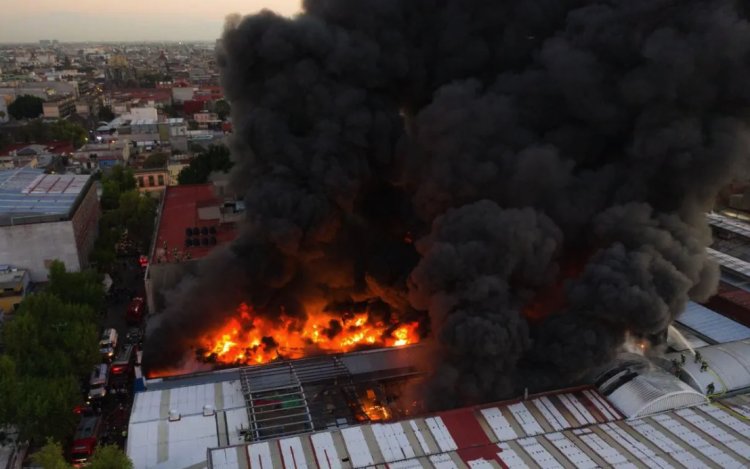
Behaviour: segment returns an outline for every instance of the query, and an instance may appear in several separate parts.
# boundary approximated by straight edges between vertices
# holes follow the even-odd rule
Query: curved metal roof
[[[624,415],[629,419],[642,417],[656,413],[706,403],[708,398],[674,376],[648,362],[642,358],[634,360],[621,362],[600,376],[596,383],[599,391]]]
[[[713,384],[713,394],[722,394],[750,387],[750,339],[708,346],[696,350],[700,355],[699,361],[689,352],[682,353],[686,358],[685,363],[680,365],[682,378],[695,389],[705,394],[709,393],[709,385]],[[666,357],[671,360],[676,360],[681,363],[680,353],[669,353]],[[706,366],[701,365],[705,362]]]

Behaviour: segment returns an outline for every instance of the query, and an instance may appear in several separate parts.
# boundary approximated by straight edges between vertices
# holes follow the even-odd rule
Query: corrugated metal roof
[[[86,188],[90,175],[52,174],[45,174],[43,170],[30,168],[20,168],[22,169],[0,171],[0,224],[5,220],[26,217],[57,215],[64,217],[69,215],[82,191]]]
[[[421,468],[546,468],[569,467],[584,468],[611,467],[744,467],[750,456],[750,426],[737,411],[743,409],[733,401],[723,401],[720,407],[702,405],[629,421],[621,420],[612,406],[593,389],[535,397],[530,400],[443,412],[434,416],[384,424],[370,424],[244,445],[210,449],[209,469],[264,469],[273,468],[296,469],[314,467],[323,469],[368,467],[372,466],[402,469]],[[598,406],[611,413],[607,418]]]
[[[691,301],[681,315],[677,317],[676,321],[680,324],[689,328],[716,343],[722,343],[735,341],[750,338],[750,328],[739,323],[697,303]]]
[[[638,418],[658,412],[699,404],[706,401],[705,396],[671,374],[644,361],[645,362],[625,362],[604,373],[597,383],[598,388],[621,413],[629,418]]]
[[[727,217],[717,213],[708,213],[707,218],[710,225],[720,228],[744,237],[750,240],[750,225],[741,221]]]
[[[187,467],[197,464],[205,464],[207,448],[245,442],[240,430],[249,428],[248,416],[239,380],[231,380],[152,390],[136,393],[131,413],[128,431],[127,453],[137,468],[164,468]],[[179,420],[169,421],[170,411],[179,414]]]
[[[750,278],[750,263],[716,250],[707,247],[707,253],[710,258],[714,260],[723,268],[747,278]]]
[[[750,387],[750,339],[713,345],[697,349],[699,357],[683,352],[686,357],[685,363],[680,365],[684,377],[692,387],[703,393],[708,393],[709,385],[713,385],[713,394],[720,394],[735,391]],[[679,353],[666,354],[668,359],[682,361]]]

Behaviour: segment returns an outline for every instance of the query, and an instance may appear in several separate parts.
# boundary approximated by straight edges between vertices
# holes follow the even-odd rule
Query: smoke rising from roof
[[[386,314],[415,315],[427,310],[440,359],[434,361],[428,395],[434,408],[506,397],[527,386],[533,390],[570,383],[610,359],[626,333],[651,334],[664,330],[690,299],[705,299],[715,288],[719,271],[704,255],[711,238],[704,217],[718,191],[747,158],[750,89],[750,23],[733,0],[541,0],[488,2],[473,0],[305,0],[304,13],[291,20],[268,12],[228,22],[218,54],[225,92],[233,107],[233,185],[246,199],[248,217],[237,242],[203,262],[196,275],[180,284],[146,346],[153,366],[173,366],[206,329],[223,322],[241,300],[252,304],[265,314],[304,314],[308,302],[346,303],[377,300]],[[524,308],[557,284],[564,288],[565,303],[531,321]],[[564,263],[574,252],[583,269],[568,277]]]

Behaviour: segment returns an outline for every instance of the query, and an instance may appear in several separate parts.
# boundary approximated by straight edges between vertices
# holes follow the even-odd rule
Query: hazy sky
[[[121,1],[103,0],[0,0],[0,42],[33,42],[43,39],[57,39],[61,41],[174,40],[213,40],[220,36],[225,15],[232,13],[250,14],[265,8],[287,15],[298,12],[301,0],[127,0]]]

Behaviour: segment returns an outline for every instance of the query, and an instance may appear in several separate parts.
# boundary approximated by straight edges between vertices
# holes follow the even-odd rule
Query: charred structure
[[[362,303],[370,305],[367,322],[396,326],[419,321],[421,335],[431,334],[436,351],[427,393],[433,408],[497,400],[528,388],[534,391],[576,382],[590,370],[611,359],[627,333],[645,336],[665,330],[689,299],[704,300],[716,287],[718,268],[705,257],[711,235],[704,216],[715,195],[747,157],[750,92],[750,26],[738,0],[586,0],[473,1],[425,0],[306,0],[304,13],[291,20],[269,12],[228,20],[218,55],[235,128],[233,184],[246,201],[247,217],[237,241],[201,262],[197,272],[171,293],[166,311],[159,315],[145,346],[150,367],[173,367],[189,356],[207,332],[219,330],[237,314],[238,304],[250,304],[263,319],[307,318],[311,311],[353,311]]]

